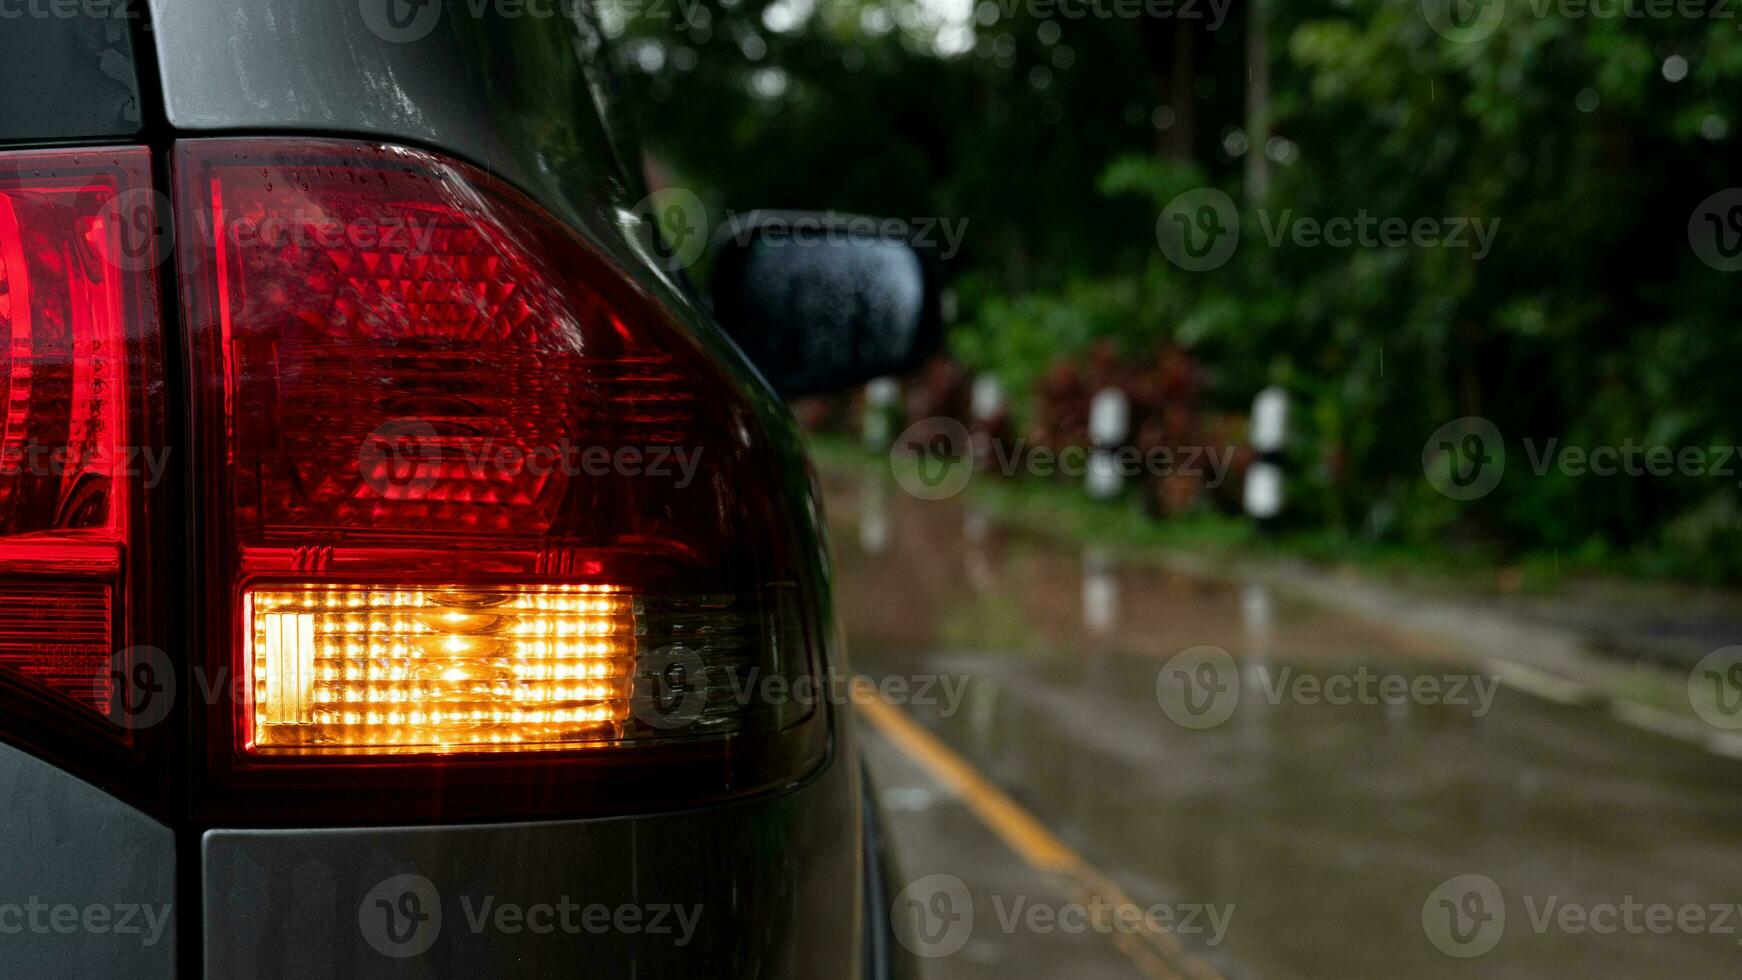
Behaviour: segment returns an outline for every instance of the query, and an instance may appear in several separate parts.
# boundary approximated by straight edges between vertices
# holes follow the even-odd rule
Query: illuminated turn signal
[[[503,588],[406,588],[312,585],[251,591],[246,597],[250,662],[253,666],[250,750],[270,754],[376,754],[569,748],[618,739],[629,716],[636,651],[634,601],[613,586],[586,585]]]

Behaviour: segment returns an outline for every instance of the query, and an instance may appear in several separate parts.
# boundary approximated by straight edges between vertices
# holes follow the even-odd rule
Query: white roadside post
[[[1123,391],[1111,387],[1100,390],[1092,400],[1090,408],[1089,432],[1092,448],[1085,477],[1085,489],[1092,499],[1111,500],[1123,491],[1124,477],[1119,468],[1116,455],[1129,437],[1130,415],[1129,399]]]
[[[1004,412],[1006,403],[1003,385],[997,377],[989,373],[983,373],[975,377],[972,386],[970,400],[971,411],[974,421],[982,427],[994,424]]]
[[[1250,426],[1249,439],[1256,456],[1248,469],[1244,491],[1244,507],[1248,515],[1262,526],[1269,526],[1280,514],[1284,501],[1284,476],[1282,461],[1286,446],[1289,402],[1287,393],[1279,387],[1271,386],[1261,391],[1254,400]]]
[[[862,549],[869,555],[880,555],[888,550],[891,537],[889,491],[881,475],[868,475],[862,484],[859,502],[859,538]]]
[[[1006,413],[1006,400],[1003,386],[997,377],[989,373],[982,373],[974,378],[970,396],[970,413],[973,425],[970,435],[971,443],[972,463],[977,471],[990,470],[996,461],[993,443],[999,436],[998,430]]]
[[[1085,546],[1082,557],[1082,618],[1087,631],[1098,636],[1103,636],[1113,632],[1118,623],[1119,605],[1119,584],[1113,570],[1113,561],[1107,549],[1099,546]]]
[[[875,453],[884,453],[889,451],[897,434],[898,404],[901,394],[900,384],[893,378],[885,377],[873,380],[866,385],[864,391],[864,407],[862,419],[862,439],[866,450]]]

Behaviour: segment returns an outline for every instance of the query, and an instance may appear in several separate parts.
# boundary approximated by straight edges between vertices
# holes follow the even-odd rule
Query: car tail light
[[[816,701],[758,694],[813,675],[820,573],[791,528],[799,501],[770,440],[769,408],[632,278],[521,195],[475,169],[421,151],[367,144],[259,139],[184,141],[176,153],[178,224],[192,361],[196,494],[208,620],[203,670],[237,679],[205,728],[210,790],[196,795],[206,812],[232,819],[359,819],[622,811],[701,802],[801,778],[827,747]]]
[[[151,228],[156,219],[148,150],[126,149],[0,153],[0,391],[0,705],[4,735],[105,784],[140,784],[135,753],[151,737],[141,730],[167,714],[168,696],[136,717],[125,681],[136,667],[153,670],[163,659],[133,652],[160,641],[148,574],[152,551],[146,517],[154,508],[156,486],[147,479],[163,473],[160,334]]]

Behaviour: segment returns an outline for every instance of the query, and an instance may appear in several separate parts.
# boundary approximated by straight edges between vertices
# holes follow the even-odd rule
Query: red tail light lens
[[[129,648],[156,641],[155,612],[141,570],[151,558],[144,521],[167,463],[161,436],[159,329],[150,228],[155,218],[148,151],[132,148],[106,151],[37,151],[0,154],[0,395],[0,686],[6,695],[4,732],[78,771],[126,764],[111,749],[134,746],[137,734],[116,681],[131,671]]]
[[[177,172],[201,478],[198,494],[212,625],[204,666],[236,676],[234,704],[213,713],[206,737],[217,808],[238,817],[286,806],[315,818],[330,810],[348,818],[615,811],[717,798],[798,778],[827,746],[818,706],[745,695],[771,676],[788,683],[813,672],[816,576],[791,531],[793,499],[758,406],[686,329],[611,263],[516,192],[468,166],[409,149],[337,142],[217,140],[181,144]]]

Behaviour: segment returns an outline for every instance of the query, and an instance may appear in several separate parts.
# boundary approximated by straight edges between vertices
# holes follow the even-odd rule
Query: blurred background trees
[[[1705,266],[1688,245],[1688,221],[1702,200],[1741,181],[1736,129],[1742,118],[1742,20],[1713,4],[1703,17],[1568,16],[1549,0],[1507,0],[1499,29],[1479,42],[1443,38],[1415,0],[1275,0],[1233,4],[1221,21],[1209,0],[1178,1],[1175,17],[1073,18],[1044,0],[611,0],[601,9],[658,182],[696,190],[714,213],[780,206],[970,221],[950,268],[955,300],[951,355],[967,372],[995,374],[1010,394],[1018,430],[1051,443],[1082,438],[1073,400],[1112,379],[1157,402],[1153,439],[1223,441],[1262,386],[1280,384],[1297,399],[1291,520],[1355,540],[1478,547],[1505,558],[1548,552],[1595,565],[1711,580],[1742,579],[1742,475],[1585,479],[1531,473],[1522,439],[1573,445],[1735,446],[1742,438],[1742,331],[1734,325],[1740,280]],[[1477,262],[1470,249],[1301,247],[1267,242],[1260,210],[1273,226],[1281,215],[1501,219],[1492,252]],[[1480,502],[1447,501],[1421,477],[1422,445],[1439,425],[1466,414],[1490,418],[1508,438],[1509,478]],[[1202,273],[1175,268],[1157,248],[1156,219],[1177,194],[1208,185],[1240,202],[1241,245],[1227,265]],[[1229,506],[1229,501],[1171,494],[1162,513]]]

